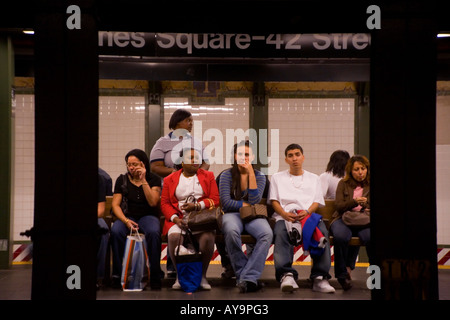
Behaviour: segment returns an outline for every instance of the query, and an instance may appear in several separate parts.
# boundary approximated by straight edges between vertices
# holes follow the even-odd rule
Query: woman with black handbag
[[[176,263],[175,249],[179,244],[184,242],[185,232],[188,229],[187,218],[190,212],[197,211],[207,208],[219,206],[219,194],[215,178],[213,173],[199,168],[202,162],[200,152],[192,148],[188,149],[183,149],[180,154],[182,161],[182,168],[166,177],[163,182],[164,186],[161,197],[161,210],[165,217],[165,223],[163,229],[163,234],[168,234],[168,246],[171,259]],[[198,249],[202,253],[203,265],[202,273],[201,288],[207,290],[212,289],[206,278],[206,273],[214,251],[215,234],[215,230],[200,231],[193,232],[194,239],[198,244]],[[177,274],[177,279],[172,287],[174,289],[181,289]],[[197,200],[194,202],[189,202],[185,200],[193,198]]]
[[[336,208],[331,225],[330,230],[334,238],[335,271],[335,275],[344,290],[348,290],[352,287],[351,280],[351,272],[355,267],[356,259],[359,252],[359,247],[349,246],[348,243],[352,236],[358,236],[366,247],[370,258],[370,250],[369,246],[370,236],[370,165],[369,161],[365,156],[359,155],[354,155],[347,163],[345,170],[345,177],[338,183],[335,201]]]

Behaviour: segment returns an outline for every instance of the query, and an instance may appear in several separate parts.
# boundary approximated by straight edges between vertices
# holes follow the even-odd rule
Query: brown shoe
[[[351,280],[347,278],[338,278],[338,281],[342,287],[344,291],[346,291],[352,288],[352,284]]]

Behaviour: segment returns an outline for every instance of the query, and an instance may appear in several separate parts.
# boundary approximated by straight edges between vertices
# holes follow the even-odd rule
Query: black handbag
[[[121,208],[124,215],[128,217],[128,197],[127,199],[128,193],[127,174],[123,174],[122,177],[122,183],[120,187],[122,192],[122,200],[120,204],[120,208]],[[110,213],[111,217],[112,215],[112,220],[115,221],[119,218],[115,215],[111,206]]]
[[[122,182],[123,182],[121,186],[122,194],[122,200],[120,206],[122,210],[124,215],[127,216],[128,214],[128,197],[127,199],[128,193],[127,174],[123,175],[122,176]]]

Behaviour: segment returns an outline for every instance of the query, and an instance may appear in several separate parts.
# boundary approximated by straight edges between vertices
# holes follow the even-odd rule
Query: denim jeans
[[[158,279],[161,275],[160,259],[161,257],[161,235],[159,218],[149,215],[137,220],[131,217],[129,219],[138,223],[140,232],[145,234],[145,238],[147,243],[147,253],[149,257],[150,269],[150,275],[151,279]],[[113,269],[112,273],[113,277],[118,277],[120,278],[122,270],[122,265],[126,241],[127,236],[130,234],[130,230],[124,223],[118,220],[113,223],[111,230],[111,243],[113,254]]]
[[[97,279],[100,280],[104,278],[105,272],[105,263],[107,251],[109,247],[108,248],[109,236],[109,230],[108,226],[103,218],[98,218],[98,224],[99,228],[104,230],[105,232],[104,234],[100,235],[98,240],[97,263]]]
[[[342,220],[343,219],[338,219],[331,224],[330,231],[334,238],[334,260],[335,278],[346,278],[348,273],[346,268],[349,267],[353,270],[355,267],[356,260],[359,252],[359,246],[349,246],[348,243],[352,236],[358,236],[367,249],[369,248],[370,234],[370,228],[368,227],[362,228],[346,226]]]
[[[223,219],[222,230],[224,234],[226,248],[238,282],[248,281],[256,284],[264,268],[269,248],[272,244],[273,234],[267,219],[258,218],[246,223],[242,221],[238,212],[230,212],[223,215]],[[250,256],[246,255],[242,250],[242,246],[241,235],[244,230],[256,239],[256,243]]]
[[[290,244],[288,235],[284,220],[280,220],[276,222],[274,229],[274,262],[277,281],[281,281],[282,276],[286,273],[292,273],[295,279],[298,279],[298,272],[293,267],[294,246]],[[310,277],[312,279],[321,276],[325,279],[331,278],[329,272],[331,265],[331,261],[330,246],[328,242],[322,255],[312,258],[312,265]],[[326,238],[328,238],[328,232],[322,220],[318,225],[319,228]]]

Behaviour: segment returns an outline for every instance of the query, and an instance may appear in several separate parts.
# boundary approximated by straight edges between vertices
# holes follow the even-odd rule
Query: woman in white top
[[[348,152],[344,150],[337,150],[332,153],[325,172],[320,175],[320,179],[324,198],[327,199],[335,199],[337,186],[340,180],[344,177],[345,173],[345,168],[350,156]]]

